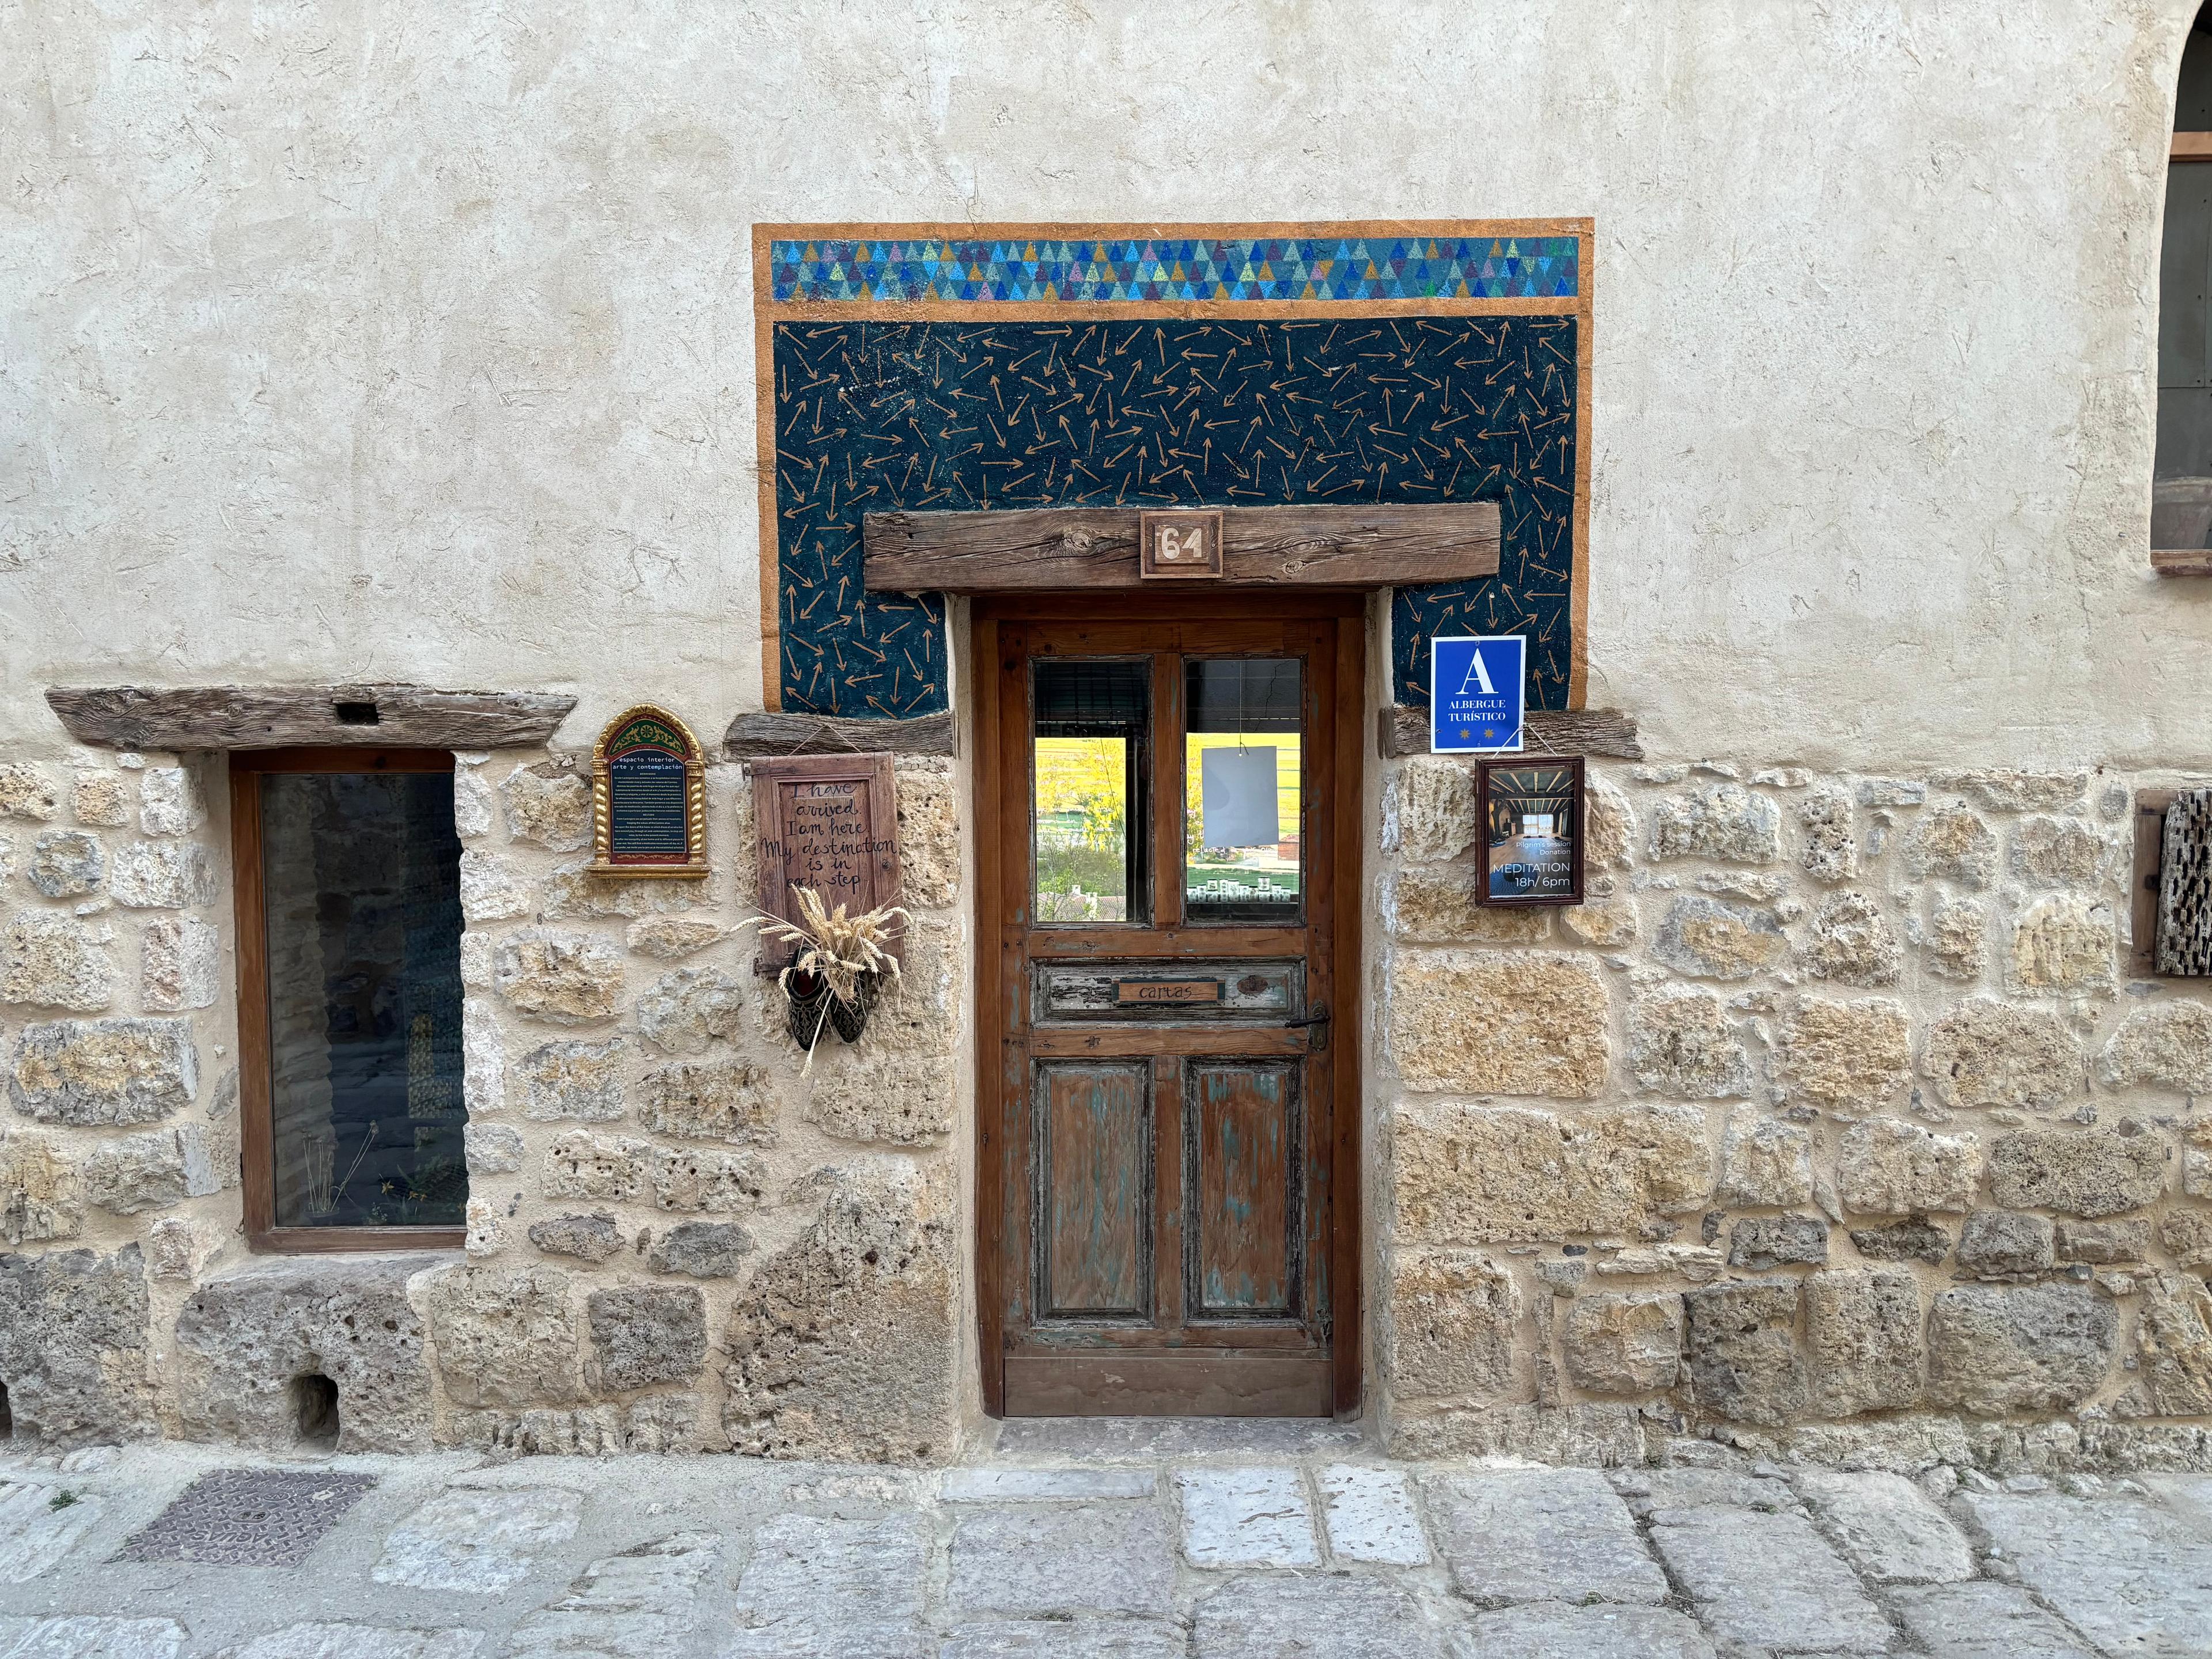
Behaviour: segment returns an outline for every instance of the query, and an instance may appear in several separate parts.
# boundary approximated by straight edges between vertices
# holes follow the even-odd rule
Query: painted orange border
[[[1497,315],[1571,315],[1577,318],[1577,462],[1574,502],[1571,662],[1568,708],[1584,708],[1588,688],[1589,538],[1592,420],[1595,235],[1593,218],[1517,220],[1400,220],[1216,223],[756,223],[752,242],[759,485],[761,632],[764,709],[781,709],[780,548],[777,526],[773,328],[775,322],[867,317],[889,321],[1241,317],[1244,318]],[[1306,301],[1247,300],[1055,301],[775,301],[769,249],[774,240],[860,239],[1107,240],[1206,237],[1224,239],[1285,237],[1574,237],[1577,239],[1577,294],[1571,298],[1522,298]]]

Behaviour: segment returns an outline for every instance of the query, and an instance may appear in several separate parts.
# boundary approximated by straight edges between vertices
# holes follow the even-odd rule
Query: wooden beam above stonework
[[[48,689],[46,699],[70,735],[81,743],[119,749],[173,751],[261,749],[293,746],[421,747],[468,750],[544,746],[576,699],[549,693],[441,690],[413,684],[379,684],[318,685],[157,687],[58,687]]]
[[[1493,501],[1442,505],[1353,505],[1221,508],[1223,575],[1177,585],[1191,589],[1220,585],[1377,587],[1462,580],[1497,573],[1501,544],[1500,508]],[[865,586],[874,592],[977,593],[1150,586],[1139,574],[1139,512],[1134,508],[1051,508],[999,511],[868,514],[864,515]]]

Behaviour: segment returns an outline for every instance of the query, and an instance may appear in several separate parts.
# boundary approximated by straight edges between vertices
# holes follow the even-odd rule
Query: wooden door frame
[[[1258,592],[1218,587],[1206,592],[1096,592],[978,598],[970,613],[975,758],[976,1109],[975,1122],[976,1307],[982,1402],[988,1416],[1005,1416],[1006,1146],[1001,1134],[1008,1089],[1026,1089],[1026,1079],[1006,1076],[1011,1041],[1021,1012],[1021,975],[1007,972],[1006,919],[1028,896],[1013,889],[1018,863],[1009,860],[1002,835],[1004,793],[1029,736],[1004,728],[1000,706],[1001,623],[1079,620],[1133,622],[1249,617],[1257,604],[1272,617],[1334,621],[1335,654],[1331,944],[1340,1014],[1329,1028],[1333,1102],[1328,1259],[1334,1408],[1339,1418],[1357,1415],[1362,1405],[1364,1346],[1361,1163],[1364,1117],[1362,1088],[1364,749],[1368,592],[1360,589]]]

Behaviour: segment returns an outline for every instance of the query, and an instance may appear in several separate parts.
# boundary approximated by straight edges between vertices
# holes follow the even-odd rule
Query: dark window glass
[[[1302,915],[1302,664],[1296,659],[1192,659],[1186,663],[1185,910],[1190,922],[1296,923]]]
[[[280,1226],[458,1226],[464,1223],[467,1182],[463,1159],[461,907],[451,774],[264,774],[260,780],[276,1224]]]
[[[2212,544],[2212,162],[2182,161],[2169,163],[2160,261],[2153,547],[2197,550]],[[2176,106],[2175,131],[2198,133],[2212,130],[2212,8],[2208,7],[2196,20],[2185,46]]]
[[[1083,923],[1142,921],[1146,915],[1146,781],[1151,675],[1150,660],[1048,660],[1036,662],[1034,672],[1036,921]]]

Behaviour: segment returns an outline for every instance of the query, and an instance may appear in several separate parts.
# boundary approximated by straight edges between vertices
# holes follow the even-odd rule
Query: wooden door
[[[1359,744],[1364,624],[1358,595],[1200,600],[1108,596],[978,606],[980,921],[979,1302],[987,1405],[1003,1414],[1324,1415],[1357,1405],[1357,1030]]]

